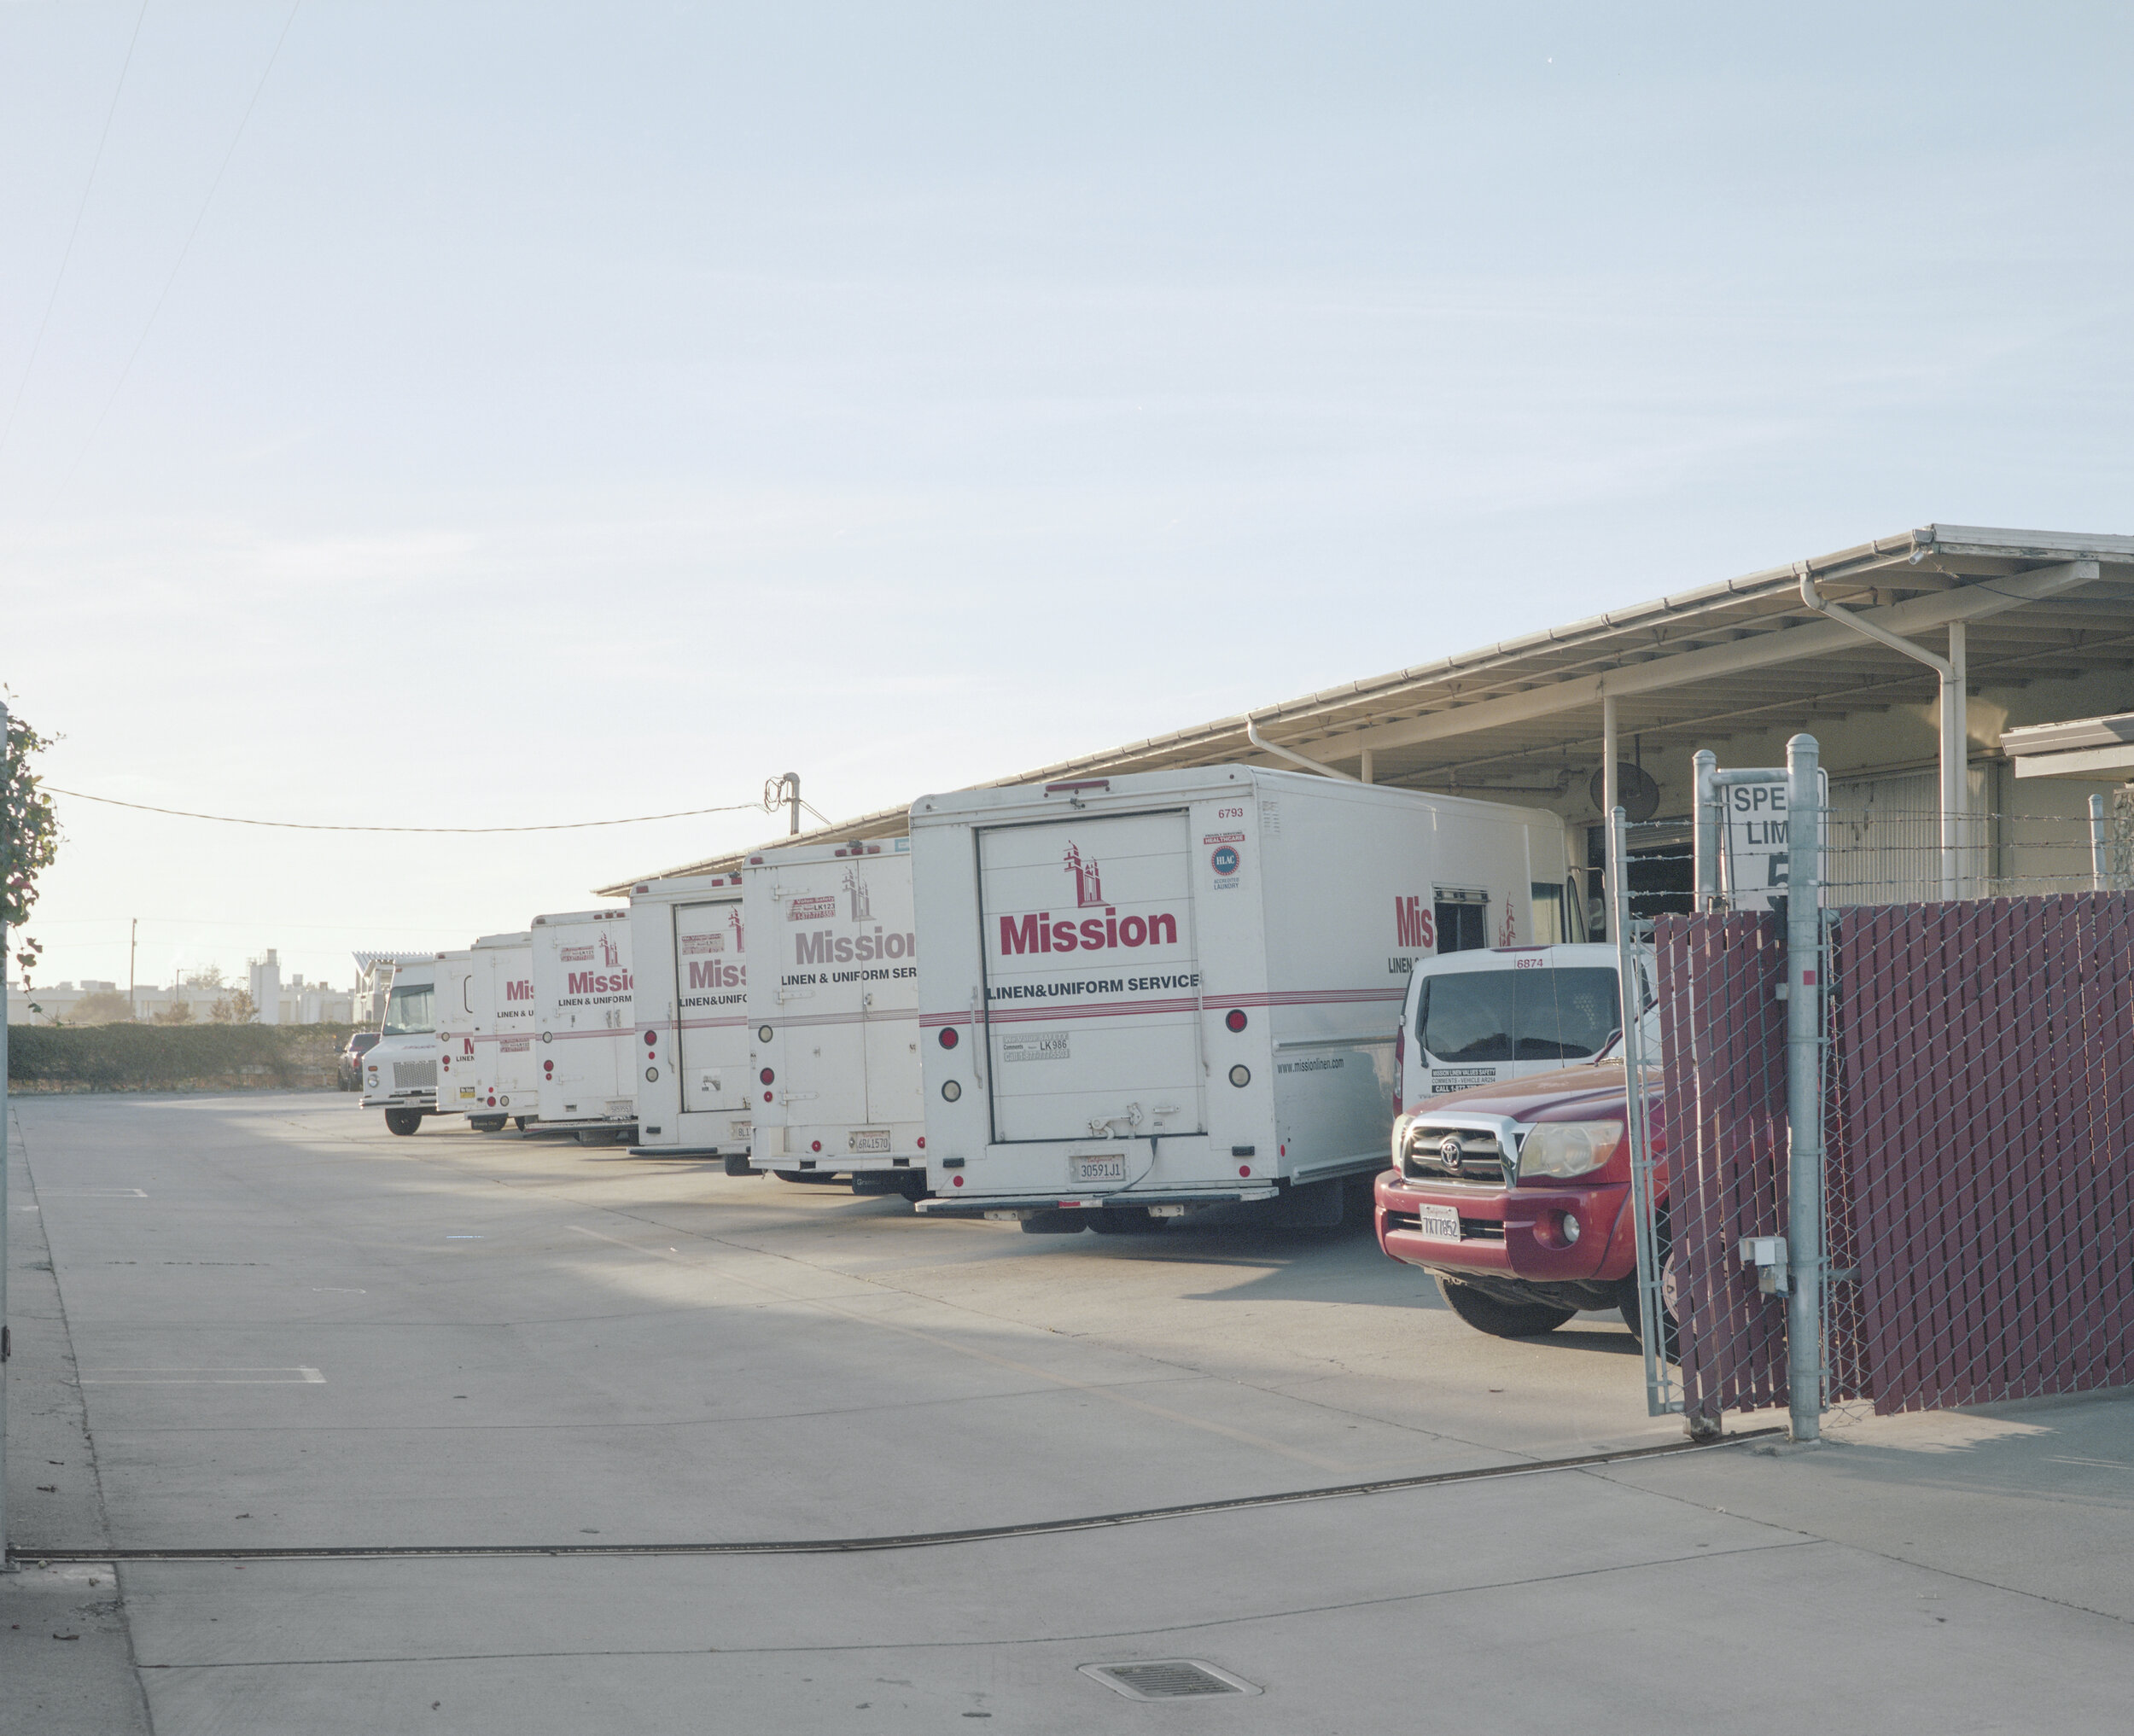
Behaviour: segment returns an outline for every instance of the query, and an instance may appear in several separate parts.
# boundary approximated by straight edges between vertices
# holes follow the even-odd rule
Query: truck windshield
[[[1454,972],[1426,977],[1418,1020],[1424,1049],[1438,1060],[1470,1062],[1580,1059],[1597,1052],[1619,1022],[1617,974],[1606,967]]]
[[[389,993],[382,1032],[386,1036],[433,1034],[434,1030],[434,987],[429,983],[394,987]]]

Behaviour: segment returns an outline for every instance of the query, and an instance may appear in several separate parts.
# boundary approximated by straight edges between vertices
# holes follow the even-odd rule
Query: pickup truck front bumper
[[[1476,1185],[1412,1180],[1394,1170],[1380,1174],[1374,1185],[1376,1228],[1381,1249],[1392,1258],[1451,1277],[1514,1280],[1530,1284],[1611,1285],[1635,1269],[1628,1184]],[[1456,1239],[1425,1231],[1425,1205],[1456,1212],[1461,1232]],[[1575,1238],[1568,1232],[1567,1223],[1577,1224]]]

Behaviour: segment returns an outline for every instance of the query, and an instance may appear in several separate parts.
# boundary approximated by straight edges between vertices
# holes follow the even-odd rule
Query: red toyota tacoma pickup
[[[1639,1331],[1624,1068],[1618,1048],[1612,1057],[1438,1098],[1395,1118],[1392,1134],[1394,1167],[1375,1183],[1375,1229],[1385,1253],[1432,1273],[1449,1306],[1469,1325],[1498,1337],[1530,1337],[1557,1329],[1582,1311],[1618,1310],[1634,1334]],[[1676,1337],[1672,1261],[1666,1239],[1665,1157],[1654,1116],[1655,1168],[1666,1314],[1663,1334],[1671,1354]],[[1647,1106],[1658,1106],[1659,1071],[1647,1069]]]

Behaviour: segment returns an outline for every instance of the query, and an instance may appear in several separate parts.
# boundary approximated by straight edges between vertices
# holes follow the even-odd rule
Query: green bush
[[[8,1034],[9,1086],[30,1090],[101,1091],[259,1088],[330,1088],[335,1082],[335,1057],[353,1028],[345,1025],[286,1026],[117,1023],[90,1027],[9,1026]]]

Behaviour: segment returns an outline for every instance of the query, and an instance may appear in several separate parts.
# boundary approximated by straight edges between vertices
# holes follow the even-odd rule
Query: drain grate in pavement
[[[1256,1686],[1204,1661],[1189,1659],[1158,1659],[1079,1665],[1079,1671],[1130,1699],[1148,1702],[1216,1695],[1251,1695],[1262,1691]]]

